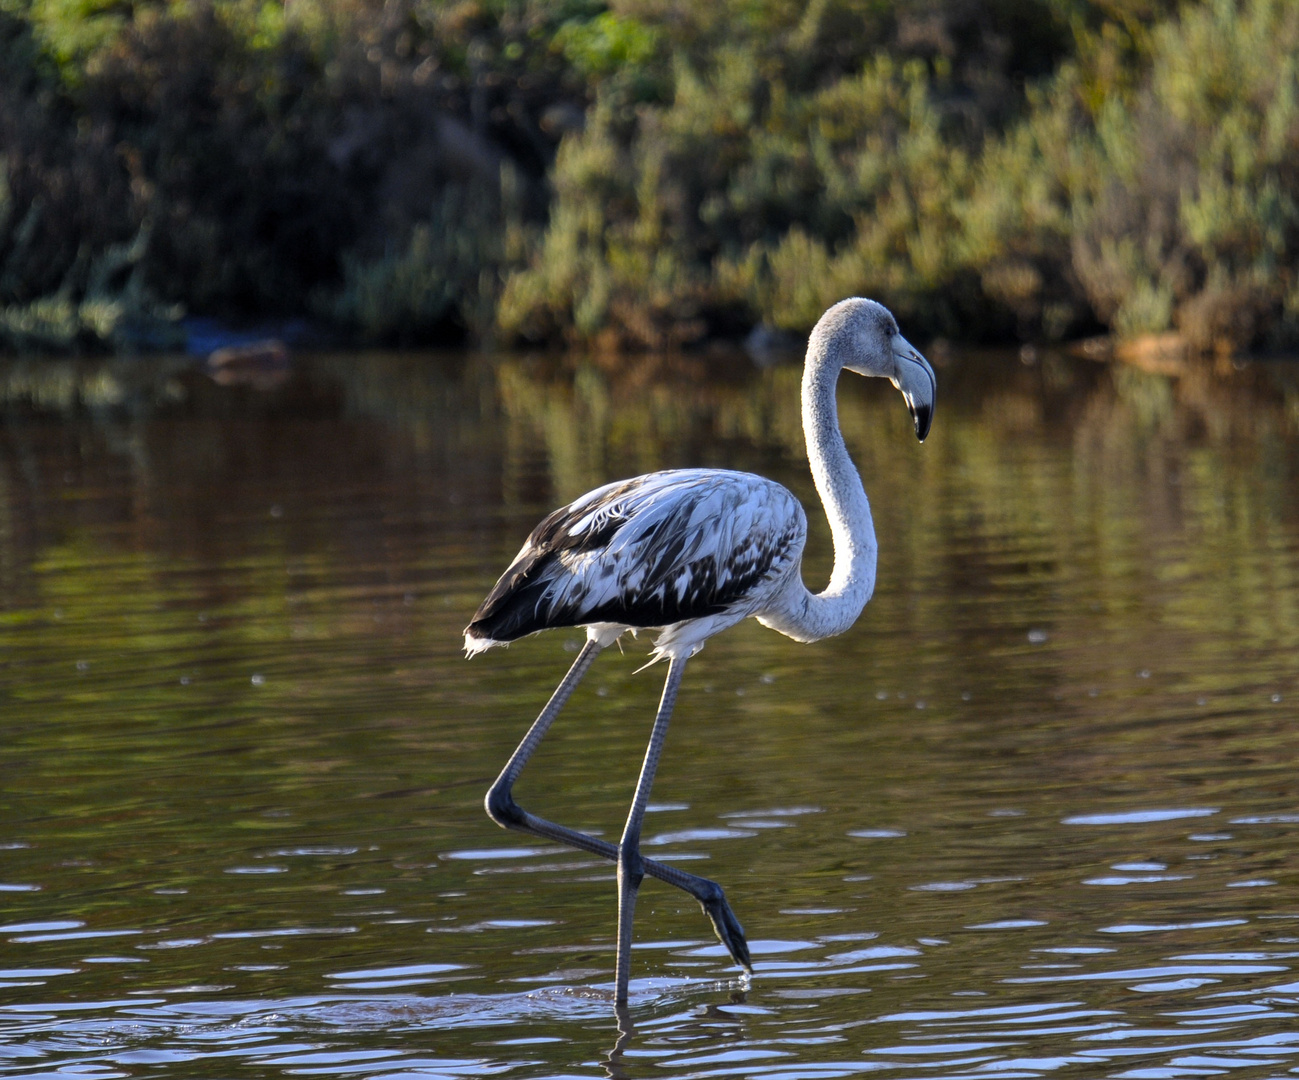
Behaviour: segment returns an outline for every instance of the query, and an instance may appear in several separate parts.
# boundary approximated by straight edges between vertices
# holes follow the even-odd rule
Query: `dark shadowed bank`
[[[189,315],[238,324],[304,318],[337,339],[396,344],[484,341],[654,349],[806,331],[825,306],[846,294],[872,295],[932,333],[969,339],[1059,341],[1108,331],[1127,340],[1171,331],[1175,350],[1287,349],[1299,341],[1299,8],[1283,0],[1211,0],[1179,6],[1159,0],[725,0],[705,5],[679,0],[339,0],[59,3],[0,0],[0,345],[12,350],[175,348],[185,344]]]

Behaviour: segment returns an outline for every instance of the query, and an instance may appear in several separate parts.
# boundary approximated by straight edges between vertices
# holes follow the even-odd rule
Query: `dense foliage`
[[[614,347],[680,346],[761,326],[802,333],[828,303],[850,293],[876,296],[932,335],[1053,340],[1108,329],[1125,336],[1176,328],[1194,347],[1229,349],[1299,340],[1299,8],[1286,0],[1032,0],[760,0],[295,0],[291,5],[250,0],[0,0],[0,338],[20,347],[165,344],[180,311],[244,318],[309,314],[359,338],[395,343],[495,337],[508,341],[590,341]]]

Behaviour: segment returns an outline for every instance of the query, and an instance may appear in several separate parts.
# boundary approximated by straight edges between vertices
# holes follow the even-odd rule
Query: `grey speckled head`
[[[862,375],[888,378],[902,394],[911,414],[918,439],[923,442],[931,425],[936,393],[936,378],[929,363],[900,333],[894,316],[880,303],[864,298],[850,298],[837,303],[825,312],[812,332],[808,347],[834,359],[842,367]]]
[[[844,367],[863,375],[892,378],[895,372],[890,342],[900,332],[893,316],[882,304],[865,298],[853,297],[838,302],[824,313],[811,333],[812,340],[822,339],[824,348]]]

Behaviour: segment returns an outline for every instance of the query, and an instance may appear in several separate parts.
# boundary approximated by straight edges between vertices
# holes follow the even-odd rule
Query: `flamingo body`
[[[657,472],[606,485],[549,514],[535,529],[478,610],[464,635],[469,655],[548,628],[588,626],[605,645],[628,629],[661,628],[654,650],[655,659],[692,656],[710,636],[778,602],[792,576],[797,576],[807,532],[807,517],[797,499],[780,484],[752,474],[727,470],[686,469]]]

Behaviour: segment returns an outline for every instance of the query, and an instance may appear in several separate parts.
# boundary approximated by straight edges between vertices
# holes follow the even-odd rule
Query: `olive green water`
[[[739,979],[692,901],[648,880],[638,910],[631,1035],[619,1041],[610,1003],[615,890],[610,866],[494,828],[481,811],[482,793],[572,658],[580,635],[561,631],[465,662],[458,632],[540,514],[597,483],[657,467],[707,465],[752,469],[783,481],[813,510],[808,583],[828,576],[828,538],[801,455],[795,366],[698,378],[668,363],[621,372],[493,358],[353,356],[304,360],[286,385],[217,387],[177,364],[10,364],[0,382],[0,1076],[357,1077],[1095,1077],[1286,1076],[1299,1066],[1299,380],[1285,364],[1173,379],[1059,359],[957,358],[943,366],[932,438],[918,447],[892,388],[844,379],[842,423],[872,499],[881,548],[878,592],[857,627],[841,638],[803,647],[750,623],[717,638],[689,665],[647,822],[647,851],[723,882],[750,936],[757,973]],[[643,749],[663,669],[641,672],[645,640],[602,656],[518,786],[519,801],[564,823],[617,837]]]

